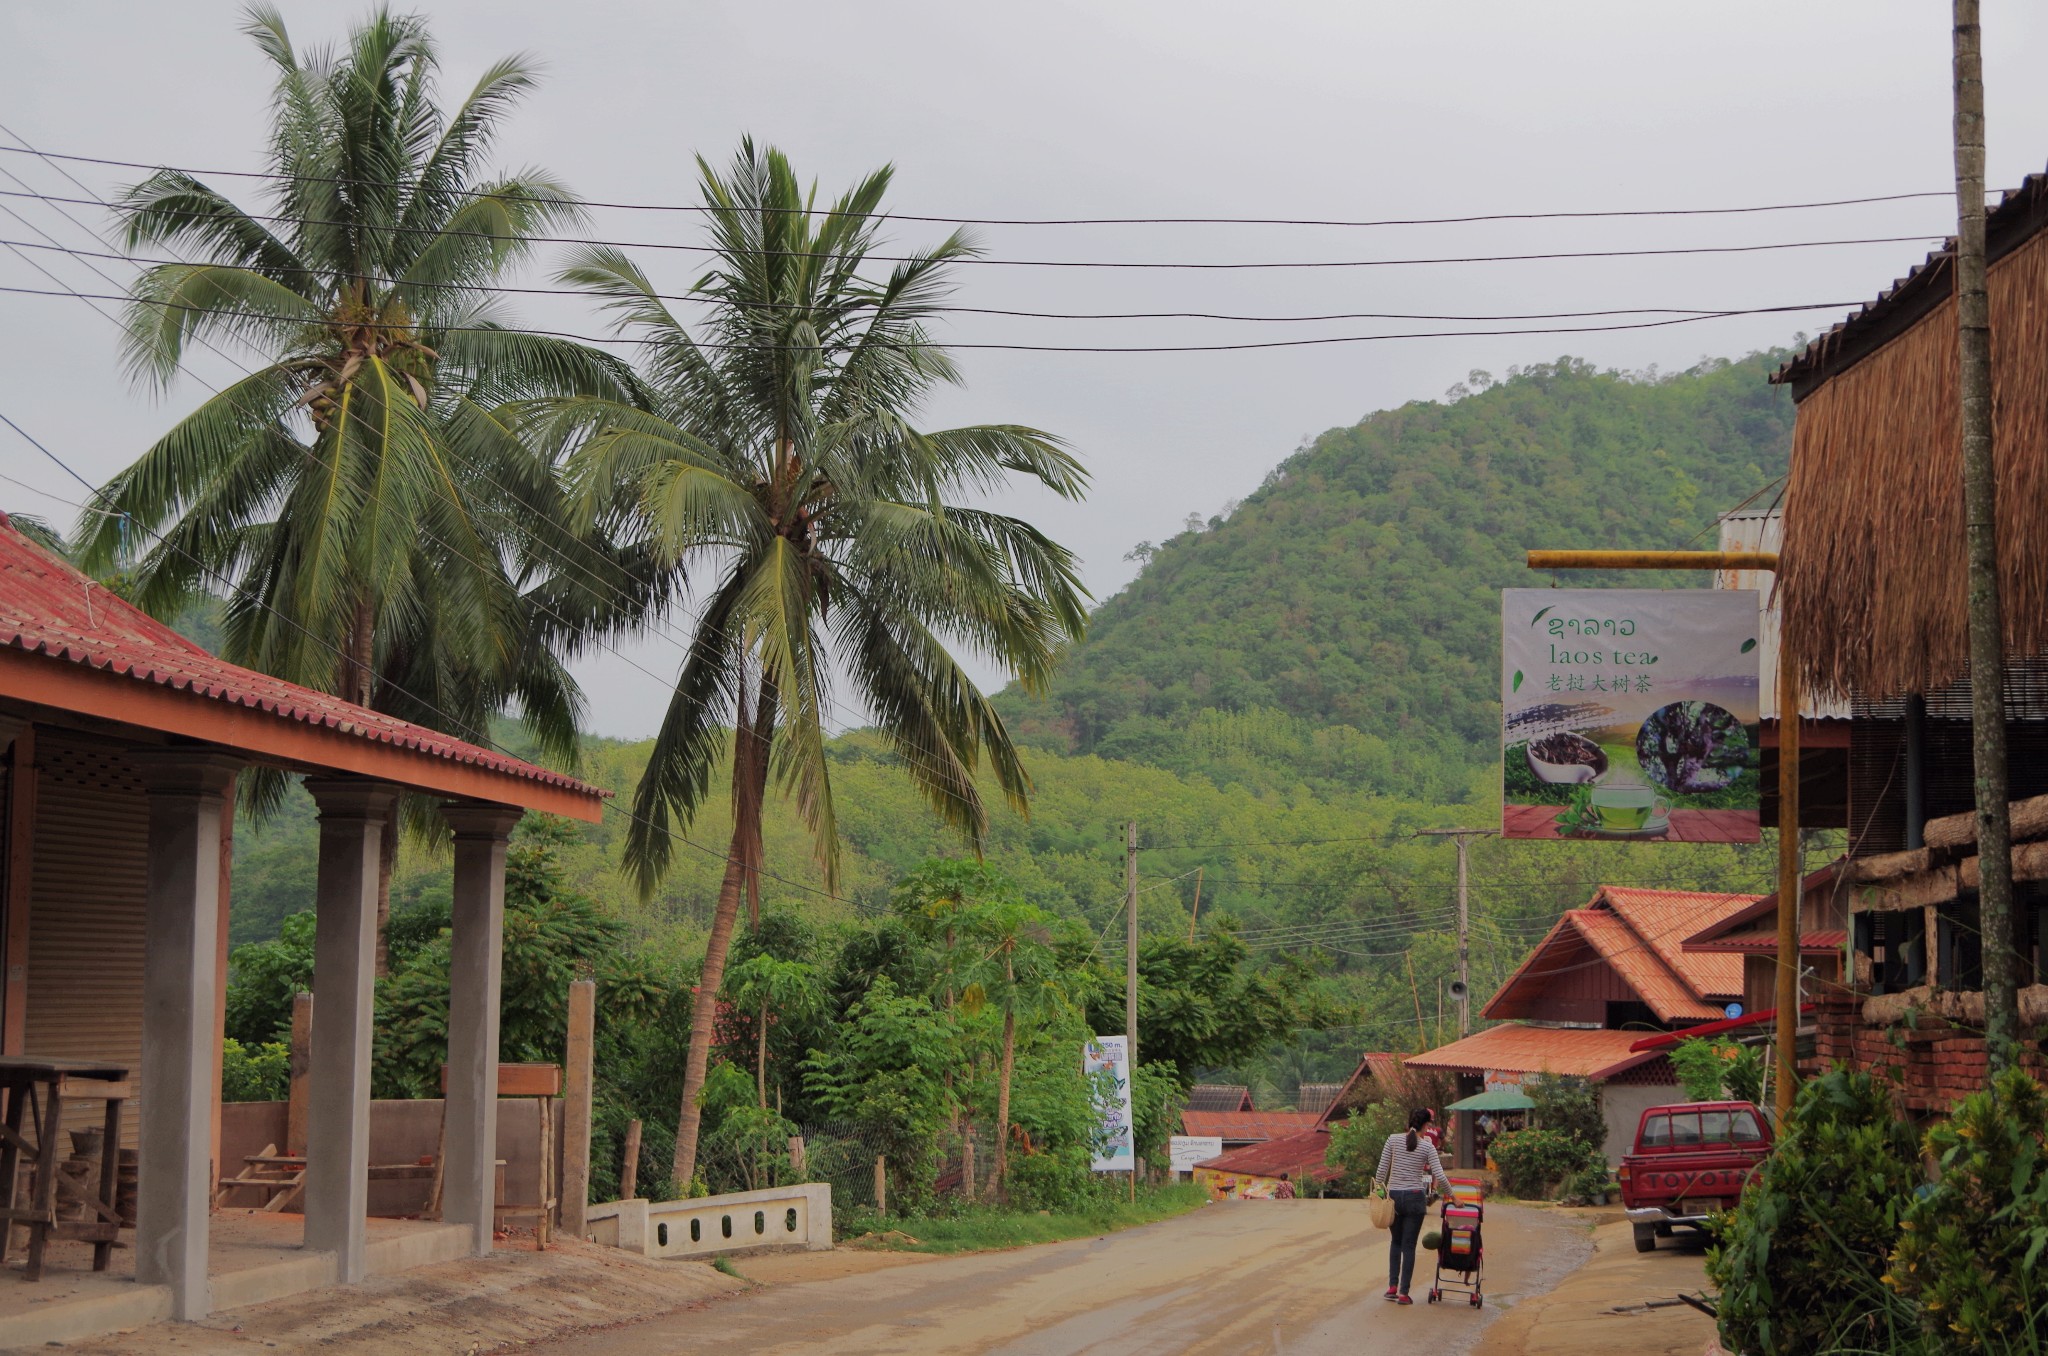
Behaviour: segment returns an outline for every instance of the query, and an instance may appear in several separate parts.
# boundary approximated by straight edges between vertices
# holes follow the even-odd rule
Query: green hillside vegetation
[[[1444,402],[1416,402],[1323,434],[1288,458],[1236,509],[1140,552],[1147,562],[1137,580],[1097,610],[1088,640],[1069,657],[1044,700],[1005,694],[1005,711],[1022,734],[1043,745],[1234,779],[1244,758],[1298,767],[1309,780],[1437,801],[1459,799],[1474,765],[1491,761],[1498,733],[1498,589],[1546,582],[1522,564],[1531,547],[1655,549],[1711,545],[1716,516],[1770,488],[1788,464],[1791,400],[1763,377],[1784,355],[1764,352],[1668,375],[1612,373],[1570,358],[1514,372],[1498,384],[1480,372]],[[1578,576],[1571,583],[1640,583],[1626,576]],[[1704,582],[1660,576],[1657,587]]]

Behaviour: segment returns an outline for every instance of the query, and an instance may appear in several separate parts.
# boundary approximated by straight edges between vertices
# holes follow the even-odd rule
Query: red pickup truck
[[[1651,1107],[1642,1113],[1633,1150],[1625,1155],[1617,1175],[1638,1251],[1654,1251],[1658,1238],[1670,1236],[1676,1227],[1702,1229],[1709,1215],[1733,1206],[1753,1171],[1771,1151],[1771,1131],[1761,1111],[1750,1102],[1704,1102]]]

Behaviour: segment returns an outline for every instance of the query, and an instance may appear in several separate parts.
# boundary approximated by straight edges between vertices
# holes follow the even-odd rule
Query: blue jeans
[[[1408,1293],[1415,1266],[1418,1240],[1427,1214],[1427,1190],[1399,1190],[1388,1193],[1395,1204],[1395,1217],[1390,1231],[1389,1288],[1404,1294]]]

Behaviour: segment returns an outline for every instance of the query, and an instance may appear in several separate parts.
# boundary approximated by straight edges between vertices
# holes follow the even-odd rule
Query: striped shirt
[[[1386,1141],[1374,1180],[1383,1183],[1392,1191],[1409,1190],[1426,1190],[1433,1180],[1446,1198],[1451,1194],[1450,1183],[1443,1170],[1438,1152],[1428,1139],[1418,1133],[1414,1150],[1407,1149],[1407,1131],[1391,1134]]]

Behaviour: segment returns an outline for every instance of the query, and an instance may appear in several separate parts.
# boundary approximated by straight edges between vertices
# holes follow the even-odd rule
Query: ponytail
[[[1414,1152],[1418,1143],[1418,1130],[1429,1123],[1433,1118],[1433,1113],[1427,1108],[1418,1108],[1410,1112],[1408,1119],[1408,1126],[1406,1134],[1405,1147],[1408,1152]]]
[[[1407,1151],[1412,1152],[1416,1149],[1418,1140],[1417,1133],[1414,1127],[1411,1126],[1406,1133],[1405,1147]]]

